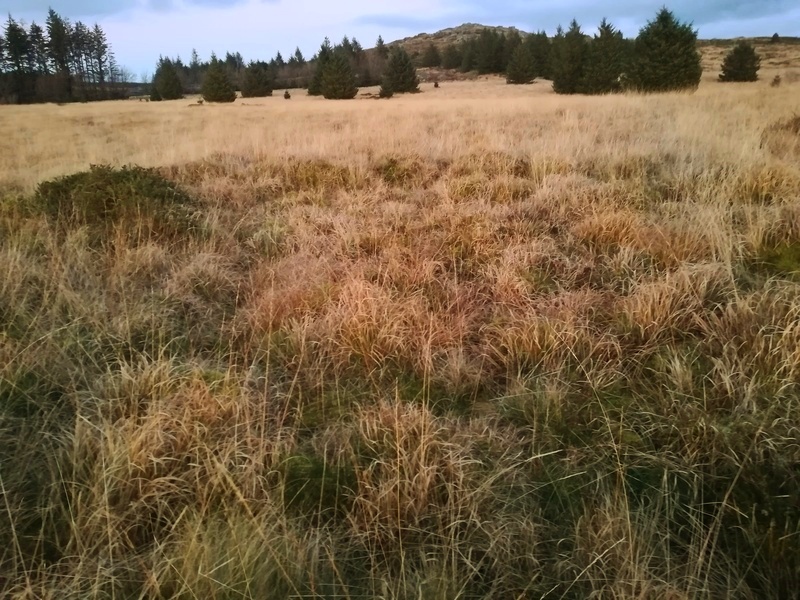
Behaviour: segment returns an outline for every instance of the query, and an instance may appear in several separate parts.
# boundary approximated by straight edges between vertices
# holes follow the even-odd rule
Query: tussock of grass
[[[445,96],[454,113],[409,98],[402,127],[387,129],[384,103],[369,103],[353,126],[322,135],[330,119],[347,119],[351,105],[331,109],[302,99],[280,110],[304,110],[303,129],[270,119],[274,147],[232,148],[209,156],[185,146],[145,163],[167,163],[162,170],[99,167],[34,187],[21,167],[14,172],[19,184],[0,201],[0,588],[4,597],[337,598],[787,598],[797,591],[800,351],[799,224],[800,170],[777,146],[758,147],[762,133],[786,111],[792,90],[763,87],[683,96],[565,99],[558,107],[542,95],[535,110],[518,98],[481,100]],[[167,103],[136,123],[176,126]],[[224,116],[229,129],[261,115],[247,109]],[[765,115],[760,95],[768,90],[777,107]],[[197,114],[199,137],[216,131]],[[373,139],[379,123],[389,139]]]

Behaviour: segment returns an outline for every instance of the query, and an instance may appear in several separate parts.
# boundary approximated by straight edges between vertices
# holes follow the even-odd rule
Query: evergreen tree
[[[507,71],[512,58],[518,47],[522,45],[523,41],[519,33],[516,29],[512,29],[505,36],[502,52],[502,61],[503,71]]]
[[[379,35],[377,40],[375,49],[379,56],[385,59],[388,57],[389,51],[383,40],[382,36]]]
[[[355,97],[358,91],[354,75],[349,61],[343,52],[334,52],[332,56],[327,60],[322,74],[321,83],[322,96],[327,99],[351,99]]]
[[[643,92],[663,92],[698,88],[702,74],[701,57],[697,47],[697,32],[688,24],[681,24],[668,9],[662,8],[653,20],[641,29],[635,43],[635,56],[629,76],[633,87]]]
[[[526,47],[520,44],[516,49],[510,60],[506,70],[506,80],[508,84],[530,84],[534,79],[533,66],[530,54]]]
[[[51,8],[48,13],[46,21],[46,26],[48,42],[48,54],[55,71],[67,77],[70,73],[69,65],[70,59],[70,26],[68,21],[64,19]]]
[[[554,58],[552,78],[554,91],[559,94],[569,94],[582,93],[584,72],[588,47],[586,39],[577,21],[573,19],[567,32],[557,35],[554,47]]]
[[[461,54],[457,45],[453,43],[446,46],[442,55],[442,67],[446,69],[457,69],[461,66],[462,60]]]
[[[265,97],[272,96],[273,90],[273,80],[271,71],[268,65],[262,62],[257,62],[251,61],[245,69],[241,91],[244,98],[257,97]]]
[[[551,70],[552,54],[551,43],[545,31],[541,31],[527,37],[524,43],[528,51],[531,56],[533,73],[535,77],[551,79]]]
[[[33,99],[32,72],[30,68],[30,45],[28,35],[24,27],[9,15],[4,31],[5,46],[4,59],[2,70],[9,73],[10,91],[17,103],[27,102]]]
[[[153,88],[151,91],[151,100],[171,100],[183,98],[183,89],[174,64],[170,59],[161,57],[159,60],[153,80]]]
[[[441,66],[442,58],[436,45],[430,42],[423,55],[420,63],[422,67],[437,67]]]
[[[229,103],[236,101],[236,93],[225,68],[225,64],[212,54],[210,65],[205,75],[201,89],[201,93],[204,100],[208,102]]]
[[[47,42],[44,31],[41,27],[34,22],[32,22],[29,28],[29,35],[28,33],[30,47],[31,65],[32,69],[41,75],[48,75],[50,72],[47,46]]]
[[[498,56],[502,56],[504,38],[492,30],[484,29],[481,33],[478,39],[476,49],[475,67],[479,74],[486,74],[496,72],[503,70],[502,65],[497,62],[502,63],[502,59],[498,62]]]
[[[727,82],[753,82],[758,80],[758,71],[760,68],[760,58],[753,46],[743,40],[735,46],[726,56],[722,65],[722,72],[719,76],[720,81]]]
[[[413,62],[405,49],[400,46],[392,47],[383,76],[381,86],[382,96],[389,92],[393,93],[412,93],[419,92],[419,80]]]
[[[294,52],[293,58],[297,65],[299,66],[303,66],[306,62],[304,57],[299,47],[296,47],[295,54]]]
[[[602,94],[619,92],[621,88],[620,83],[620,78],[625,69],[626,57],[626,43],[621,32],[616,30],[604,17],[589,47],[584,77],[584,92],[590,94]]]
[[[462,61],[459,70],[465,73],[476,69],[476,64],[478,52],[477,45],[475,40],[469,40],[462,43]]]
[[[333,55],[333,49],[328,38],[326,37],[316,56],[315,65],[315,69],[313,77],[308,87],[308,95],[317,96],[323,94],[322,85],[323,75],[327,64]]]

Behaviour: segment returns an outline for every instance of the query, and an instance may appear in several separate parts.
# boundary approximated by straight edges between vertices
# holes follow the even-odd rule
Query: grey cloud
[[[409,16],[390,14],[373,14],[364,16],[357,18],[352,22],[356,25],[372,25],[382,27],[391,28],[406,29],[410,31],[435,31],[440,29],[458,24],[449,19],[426,19]]]
[[[635,22],[641,26],[654,16],[659,7],[652,2],[639,0],[624,0],[612,2],[594,2],[587,0],[578,0],[558,3],[554,5],[536,4],[520,0],[502,0],[492,4],[479,0],[453,0],[447,3],[466,18],[494,24],[515,24],[525,29],[535,29],[544,28],[550,30],[560,23],[566,25],[573,17],[583,24],[585,30],[592,29],[601,18],[606,17],[613,21]],[[727,21],[745,21],[751,19],[787,15],[797,8],[796,0],[674,0],[667,5],[679,19],[693,23],[695,27]]]
[[[111,1],[97,0],[64,0],[56,4],[51,0],[6,0],[6,10],[16,17],[18,15],[43,21],[51,5],[61,15],[72,20],[88,17],[98,17],[118,14],[139,7],[143,9],[164,12],[181,6],[179,0],[115,0]],[[190,6],[226,8],[240,4],[245,0],[186,0],[186,4]],[[280,0],[263,0],[261,1],[276,2]]]

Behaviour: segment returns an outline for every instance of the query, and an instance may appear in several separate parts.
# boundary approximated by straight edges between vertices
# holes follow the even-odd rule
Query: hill
[[[703,58],[704,71],[718,71],[725,55],[735,43],[744,40],[754,44],[762,59],[762,67],[765,71],[791,69],[800,69],[800,37],[781,37],[779,42],[772,42],[771,36],[728,39],[707,39],[697,41]],[[440,50],[452,43],[458,43],[477,37],[485,29],[506,33],[516,31],[524,37],[530,33],[513,27],[488,26],[472,23],[468,23],[449,28],[432,33],[423,33],[392,42],[388,45],[402,45],[410,54],[421,53],[431,42]],[[590,34],[594,30],[590,25],[584,25],[584,30]]]

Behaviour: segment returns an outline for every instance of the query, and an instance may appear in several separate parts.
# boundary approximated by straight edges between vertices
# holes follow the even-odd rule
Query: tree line
[[[28,26],[9,15],[0,35],[0,103],[22,103],[88,101],[124,96],[124,74],[117,64],[106,35],[99,25],[89,26],[80,21],[72,23],[50,8],[43,26],[33,22]]]
[[[420,67],[438,67],[482,74],[504,74],[509,84],[528,84],[539,78],[552,80],[554,90],[561,94],[602,94],[618,92],[628,89],[645,92],[660,92],[697,87],[702,75],[701,59],[697,46],[697,32],[688,24],[682,23],[665,7],[640,30],[636,39],[628,39],[607,20],[603,19],[593,37],[586,35],[577,21],[573,20],[566,32],[560,25],[552,39],[543,31],[523,36],[516,29],[506,33],[487,29],[474,38],[447,45],[441,51],[433,42],[414,58]],[[756,81],[760,60],[752,46],[746,42],[740,42],[724,59],[720,81]]]
[[[156,101],[182,98],[185,93],[199,91],[205,100],[212,102],[230,102],[235,100],[237,88],[245,98],[271,96],[275,88],[306,88],[309,95],[333,99],[349,99],[355,97],[359,87],[380,85],[380,97],[387,98],[397,93],[411,93],[419,91],[419,81],[414,63],[404,48],[398,45],[389,48],[379,36],[374,49],[365,51],[357,41],[345,36],[340,44],[332,44],[327,37],[312,58],[307,61],[298,48],[288,61],[284,61],[280,53],[269,61],[252,61],[245,65],[240,53],[226,53],[225,59],[218,59],[214,53],[208,62],[201,62],[194,50],[189,65],[184,64],[179,57],[175,59],[160,57],[151,84],[150,99]]]

